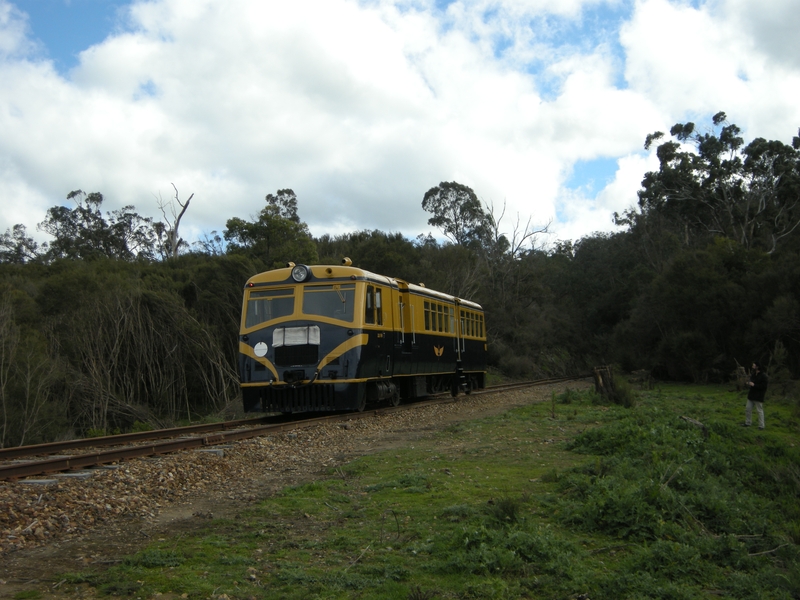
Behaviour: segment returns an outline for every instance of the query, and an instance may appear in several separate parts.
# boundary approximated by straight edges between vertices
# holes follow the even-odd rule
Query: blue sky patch
[[[574,164],[570,178],[566,181],[565,186],[574,189],[580,189],[587,197],[593,197],[609,184],[614,178],[618,167],[616,158],[600,158],[588,161],[579,161]]]
[[[435,4],[436,8],[442,11],[446,11],[449,6],[455,2],[455,0],[435,0],[434,4]]]
[[[624,74],[625,51],[619,41],[619,30],[622,24],[631,17],[632,7],[627,3],[619,4],[601,4],[585,7],[577,18],[569,18],[545,13],[530,20],[528,26],[533,35],[533,42],[545,45],[553,49],[553,56],[543,57],[543,61],[550,62],[560,54],[576,52],[591,54],[601,47],[611,54],[617,65],[613,83],[618,89],[625,89],[627,85]],[[530,64],[526,72],[536,75],[545,65],[539,62]]]
[[[135,95],[135,99],[139,100],[140,99],[156,96],[157,92],[157,88],[155,84],[152,80],[148,80],[140,85]]]
[[[120,21],[118,17],[119,9],[129,4],[129,0],[13,0],[14,5],[29,16],[28,22],[34,39],[38,40],[46,47],[46,56],[52,60],[57,71],[64,74],[77,65],[80,52],[104,40],[119,27]]]

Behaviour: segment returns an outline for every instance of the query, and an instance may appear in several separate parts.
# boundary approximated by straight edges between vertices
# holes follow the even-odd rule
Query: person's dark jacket
[[[765,373],[761,371],[752,376],[751,380],[754,384],[750,389],[748,393],[747,399],[756,402],[763,402],[767,388],[768,383],[768,379]]]

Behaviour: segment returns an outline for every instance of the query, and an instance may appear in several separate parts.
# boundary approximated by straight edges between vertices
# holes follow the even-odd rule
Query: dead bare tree
[[[0,409],[2,413],[2,423],[0,423],[0,447],[5,447],[7,439],[9,424],[10,398],[9,389],[10,377],[14,363],[13,358],[16,351],[19,339],[19,329],[16,325],[14,318],[13,309],[9,295],[5,293],[0,299]]]
[[[30,437],[35,438],[52,423],[52,418],[43,417],[47,404],[52,401],[52,389],[61,371],[61,362],[50,350],[45,336],[36,331],[25,330],[16,324],[13,305],[7,292],[0,299],[0,447],[30,443]]]
[[[35,437],[46,424],[47,419],[42,419],[42,412],[50,399],[52,387],[58,379],[61,368],[61,360],[41,350],[46,345],[43,338],[39,344],[31,340],[20,348],[15,363],[15,373],[18,381],[19,393],[17,410],[18,444],[23,445],[28,442],[31,436]]]
[[[96,300],[84,313],[86,318],[73,318],[68,336],[82,340],[77,350],[80,356],[77,378],[81,401],[77,407],[78,417],[83,426],[103,430],[140,421],[156,426],[165,426],[182,418],[190,418],[201,410],[210,408],[217,410],[223,407],[235,392],[237,376],[233,367],[229,365],[222,350],[209,332],[185,310],[181,304],[168,296],[140,290],[118,291]]]
[[[510,237],[501,231],[501,224],[505,216],[506,208],[505,200],[499,217],[495,217],[495,208],[493,203],[485,203],[486,213],[489,218],[491,234],[494,246],[513,259],[518,259],[524,252],[527,245],[532,250],[538,249],[536,242],[539,236],[550,233],[550,227],[552,219],[538,228],[532,225],[532,216],[528,217],[527,222],[522,227],[521,215],[517,213]]]
[[[190,202],[194,195],[193,192],[184,203],[179,198],[179,194],[176,186],[172,183],[175,194],[174,198],[167,202],[163,200],[160,194],[157,197],[157,204],[166,222],[156,224],[156,230],[159,235],[159,239],[163,237],[162,248],[166,258],[173,258],[178,256],[180,246],[186,242],[179,236],[179,228],[180,222],[189,207]],[[167,207],[171,215],[171,221],[167,214]],[[176,203],[180,210],[176,209]]]
[[[521,259],[528,253],[541,249],[537,244],[539,236],[549,233],[550,221],[539,227],[532,225],[532,217],[528,218],[524,225],[518,212],[510,234],[502,232],[502,222],[505,216],[506,206],[505,201],[499,216],[495,216],[495,208],[492,203],[486,204],[486,212],[488,216],[490,240],[485,249],[484,257],[491,286],[500,306],[505,306],[513,299],[524,297],[531,303],[533,297],[524,290],[530,283],[520,270]]]

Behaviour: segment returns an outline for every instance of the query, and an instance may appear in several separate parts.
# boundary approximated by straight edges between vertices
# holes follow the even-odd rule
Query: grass
[[[457,424],[411,447],[367,456],[330,472],[327,479],[287,489],[229,520],[216,519],[194,535],[160,541],[103,573],[72,575],[74,581],[87,581],[101,593],[146,598],[159,594],[179,598],[392,599],[551,598],[634,599],[755,598],[787,599],[800,597],[800,458],[797,447],[798,419],[791,406],[767,403],[767,431],[742,428],[744,397],[719,387],[664,386],[638,395],[635,406],[603,405],[593,393],[569,391],[550,402],[523,407],[493,418]],[[681,419],[681,415],[703,422],[705,431]]]

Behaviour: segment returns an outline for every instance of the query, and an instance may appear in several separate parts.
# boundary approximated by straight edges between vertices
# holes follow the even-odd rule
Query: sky
[[[614,231],[613,214],[635,206],[643,174],[658,167],[656,157],[642,148],[646,135],[690,120],[705,128],[720,109],[741,128],[746,142],[758,136],[790,143],[800,126],[800,15],[797,0],[292,0],[0,0],[0,233],[21,222],[39,242],[49,238],[36,228],[53,205],[76,206],[66,196],[73,190],[103,193],[105,211],[132,204],[140,214],[163,220],[158,203],[194,195],[180,232],[189,242],[224,228],[229,218],[252,219],[265,205],[265,195],[290,187],[297,194],[299,215],[315,236],[376,229],[413,238],[430,233],[441,239],[420,205],[426,190],[448,180],[472,187],[510,237],[527,223],[540,227],[549,223],[552,240],[576,240],[596,232]]]

